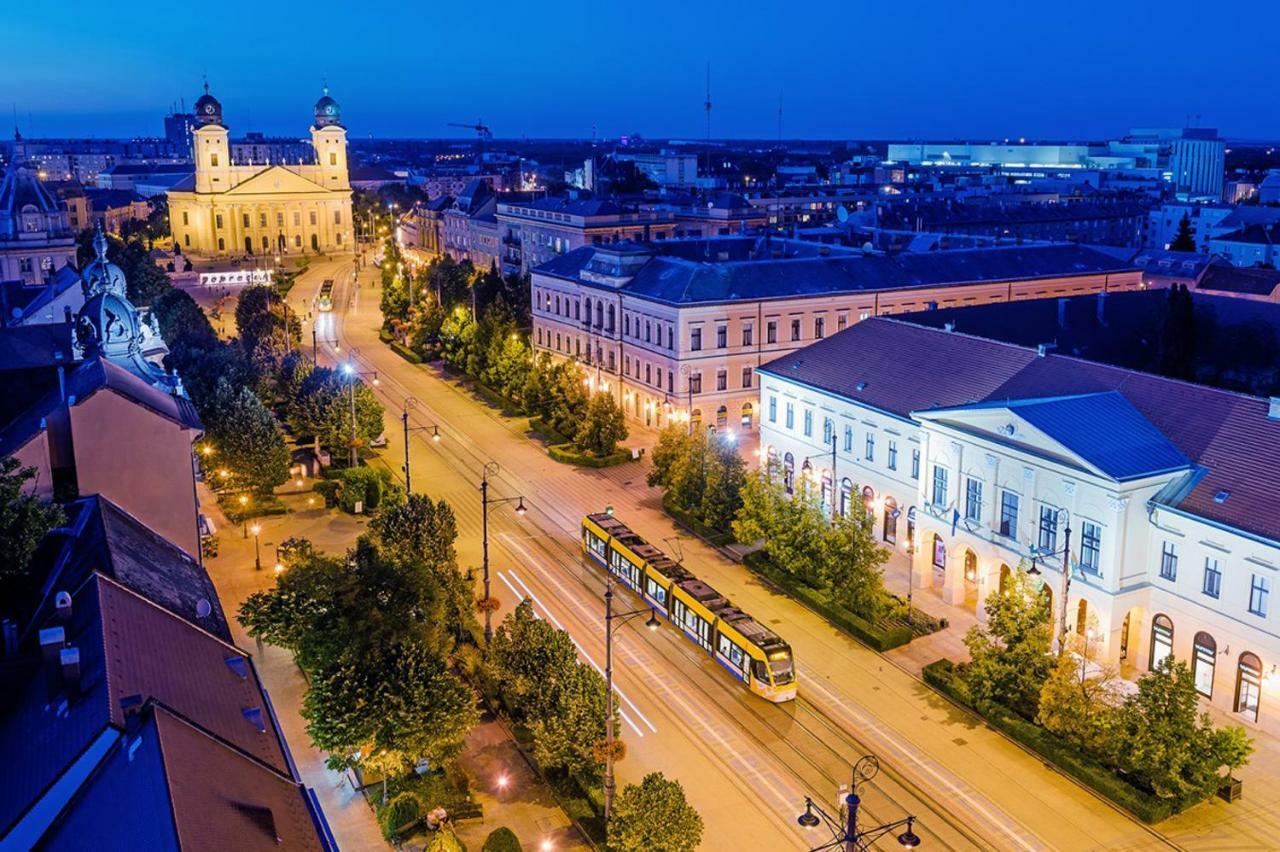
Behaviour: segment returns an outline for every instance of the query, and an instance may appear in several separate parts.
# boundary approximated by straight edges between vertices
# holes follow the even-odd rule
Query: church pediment
[[[226,196],[268,195],[281,194],[304,194],[309,193],[324,194],[332,191],[281,166],[268,167],[225,192]]]

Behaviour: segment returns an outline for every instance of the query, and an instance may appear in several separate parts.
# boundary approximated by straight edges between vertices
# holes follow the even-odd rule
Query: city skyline
[[[1121,135],[1133,127],[1211,126],[1230,138],[1264,140],[1280,136],[1280,111],[1258,108],[1254,98],[1223,98],[1224,91],[1249,92],[1276,70],[1275,59],[1247,46],[1280,13],[1259,2],[1253,14],[1197,22],[1201,43],[1244,46],[1202,52],[1195,63],[1174,62],[1161,46],[1181,37],[1192,6],[1183,0],[1137,11],[1123,9],[1105,23],[1058,19],[1051,10],[1006,8],[1007,14],[957,19],[930,3],[905,24],[894,10],[824,6],[803,19],[779,17],[761,4],[746,4],[731,18],[712,10],[654,6],[635,45],[648,62],[619,47],[636,25],[623,11],[567,2],[530,21],[509,10],[476,21],[467,10],[440,9],[400,27],[386,27],[393,9],[374,3],[358,18],[340,17],[343,8],[325,0],[294,18],[286,16],[260,32],[243,28],[247,3],[197,15],[180,10],[147,23],[146,40],[170,46],[158,75],[154,55],[113,34],[106,18],[84,22],[71,10],[50,9],[37,18],[14,22],[12,67],[32,66],[40,46],[57,36],[68,58],[48,74],[15,76],[7,87],[11,118],[26,136],[159,136],[160,115],[182,101],[192,104],[206,75],[234,133],[300,134],[325,80],[341,104],[354,137],[467,137],[468,131],[448,125],[482,120],[501,138],[605,138],[634,133],[656,138],[704,138],[707,128],[704,106],[709,65],[712,138],[867,139],[1099,139]],[[339,20],[343,38],[380,45],[377,62],[358,62],[331,49]],[[1009,38],[1031,29],[1035,38]]]

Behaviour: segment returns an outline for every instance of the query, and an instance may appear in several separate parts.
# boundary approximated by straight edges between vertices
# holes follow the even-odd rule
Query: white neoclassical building
[[[1035,569],[1053,605],[1056,632],[1091,629],[1108,659],[1140,672],[1168,654],[1191,665],[1203,699],[1253,725],[1280,731],[1280,605],[1271,600],[1280,572],[1280,400],[1257,398],[882,317],[766,364],[760,370],[761,448],[791,476],[816,476],[833,511],[848,511],[859,502],[875,514],[877,534],[886,543],[912,555],[913,586],[938,590],[945,601],[983,614],[982,601],[1011,571]],[[1061,568],[1067,551],[1071,568],[1067,582]]]
[[[614,392],[630,420],[658,429],[675,421],[754,433],[761,419],[756,371],[764,363],[829,336],[870,317],[941,307],[1142,289],[1141,272],[1130,263],[1080,245],[1020,246],[882,256],[800,241],[743,236],[590,244],[553,258],[532,270],[531,285],[534,348],[584,363],[598,387]]]

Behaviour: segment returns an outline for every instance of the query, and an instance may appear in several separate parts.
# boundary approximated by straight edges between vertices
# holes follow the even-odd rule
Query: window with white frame
[[[1251,578],[1251,584],[1248,609],[1250,613],[1258,616],[1265,617],[1267,613],[1270,581],[1268,578],[1254,573]]]
[[[999,525],[999,535],[1011,538],[1016,538],[1018,529],[1019,496],[1015,493],[1006,489],[1001,492],[1001,501]]]
[[[964,516],[966,521],[977,522],[981,519],[982,494],[982,481],[971,477],[966,480],[966,486]]]
[[[1082,534],[1080,556],[1080,564],[1083,570],[1094,575],[1100,574],[1101,528],[1099,524],[1087,520],[1082,522]]]
[[[945,506],[947,502],[948,478],[948,473],[947,469],[939,465],[934,465],[933,480],[932,501],[933,505],[940,507]]]
[[[1215,599],[1220,597],[1222,575],[1219,560],[1206,556],[1202,589],[1204,594]]]
[[[1159,572],[1159,576],[1163,579],[1170,581],[1176,581],[1178,560],[1177,548],[1175,543],[1168,541],[1164,541],[1162,545],[1161,561]]]

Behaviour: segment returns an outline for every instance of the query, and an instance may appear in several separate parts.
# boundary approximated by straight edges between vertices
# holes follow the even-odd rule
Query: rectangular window
[[[768,416],[771,423],[777,423],[777,400],[775,396],[770,396],[768,402]]]
[[[337,166],[337,156],[335,152],[329,152],[329,166]]]
[[[717,348],[722,349],[727,347],[727,326],[722,325],[717,327]]]
[[[1080,565],[1087,572],[1096,575],[1100,574],[1101,528],[1098,524],[1086,520],[1082,524],[1082,535]]]
[[[745,367],[742,371],[742,387],[747,390],[753,386],[753,369],[750,367]]]
[[[1269,580],[1265,577],[1256,574],[1252,575],[1249,603],[1249,613],[1263,617],[1266,617],[1269,594]]]
[[[791,322],[791,341],[801,341],[801,319],[793,319]]]
[[[815,339],[822,339],[825,335],[825,317],[816,317],[814,323],[814,335]]]
[[[1165,580],[1176,581],[1178,558],[1176,546],[1173,542],[1165,541],[1162,546],[1161,562],[1159,572],[1160,577]]]
[[[753,345],[753,327],[748,324],[743,326],[742,333],[742,344],[745,348]]]
[[[702,391],[701,372],[690,373],[688,380],[689,386],[689,392],[692,394],[700,394]]]
[[[888,444],[887,466],[889,470],[896,470],[897,466],[898,450],[896,441],[890,440]]]
[[[314,210],[309,212],[309,221],[310,225],[315,226],[317,225],[317,214]]]
[[[854,438],[854,432],[852,426],[846,426],[844,432],[844,453],[852,453]]]
[[[1003,537],[1016,538],[1018,530],[1018,509],[1019,499],[1018,495],[1010,491],[1006,490],[1001,493],[1001,506],[999,532]]]
[[[920,450],[912,448],[911,465],[911,478],[918,481],[920,477]]]
[[[182,221],[184,226],[189,225],[188,211],[183,211],[182,216]]]
[[[722,369],[717,371],[716,379],[717,391],[723,391],[727,390],[727,371]]]
[[[837,319],[837,331],[842,331],[847,327],[848,321],[848,317],[844,314],[840,314]]]
[[[223,226],[223,219],[221,214],[215,214],[215,227],[221,229]]]
[[[246,229],[251,228],[251,221],[249,213],[243,211],[242,216],[242,227]]]
[[[874,435],[870,432],[868,432],[865,441],[865,459],[868,461],[874,461],[875,449],[875,440]]]
[[[1044,553],[1055,553],[1057,548],[1057,509],[1043,504],[1040,509],[1037,544],[1040,551]]]
[[[277,212],[276,218],[277,222],[277,227],[284,227],[284,216],[283,212]]]
[[[804,410],[803,429],[803,434],[807,437],[811,437],[813,432],[813,412],[809,409]]]
[[[668,326],[667,329],[666,348],[670,351],[674,350],[673,338],[674,339],[673,327]]]
[[[978,522],[981,518],[982,494],[982,481],[969,477],[966,482],[966,490],[964,516],[966,521]]]
[[[216,168],[219,164],[218,154],[216,152],[210,154],[210,166]]]
[[[1205,561],[1205,566],[1202,590],[1204,594],[1216,599],[1220,597],[1221,577],[1221,573],[1219,561],[1208,556]]]
[[[702,347],[702,333],[701,328],[695,328],[691,330],[690,347],[691,351],[700,351]]]
[[[766,326],[767,333],[766,340],[768,344],[777,344],[777,325],[776,321],[769,321]]]
[[[785,403],[785,427],[789,430],[794,428],[794,405],[790,402]]]
[[[333,219],[335,225],[341,225],[341,211],[336,209],[333,213]]]
[[[267,214],[264,212],[260,212],[259,217],[259,227],[263,228],[267,227]]]
[[[667,389],[669,393],[674,393],[674,372],[671,370],[667,370]]]
[[[947,484],[948,473],[946,469],[935,464],[933,475],[933,484],[932,503],[936,506],[945,506],[947,500],[948,482]]]

